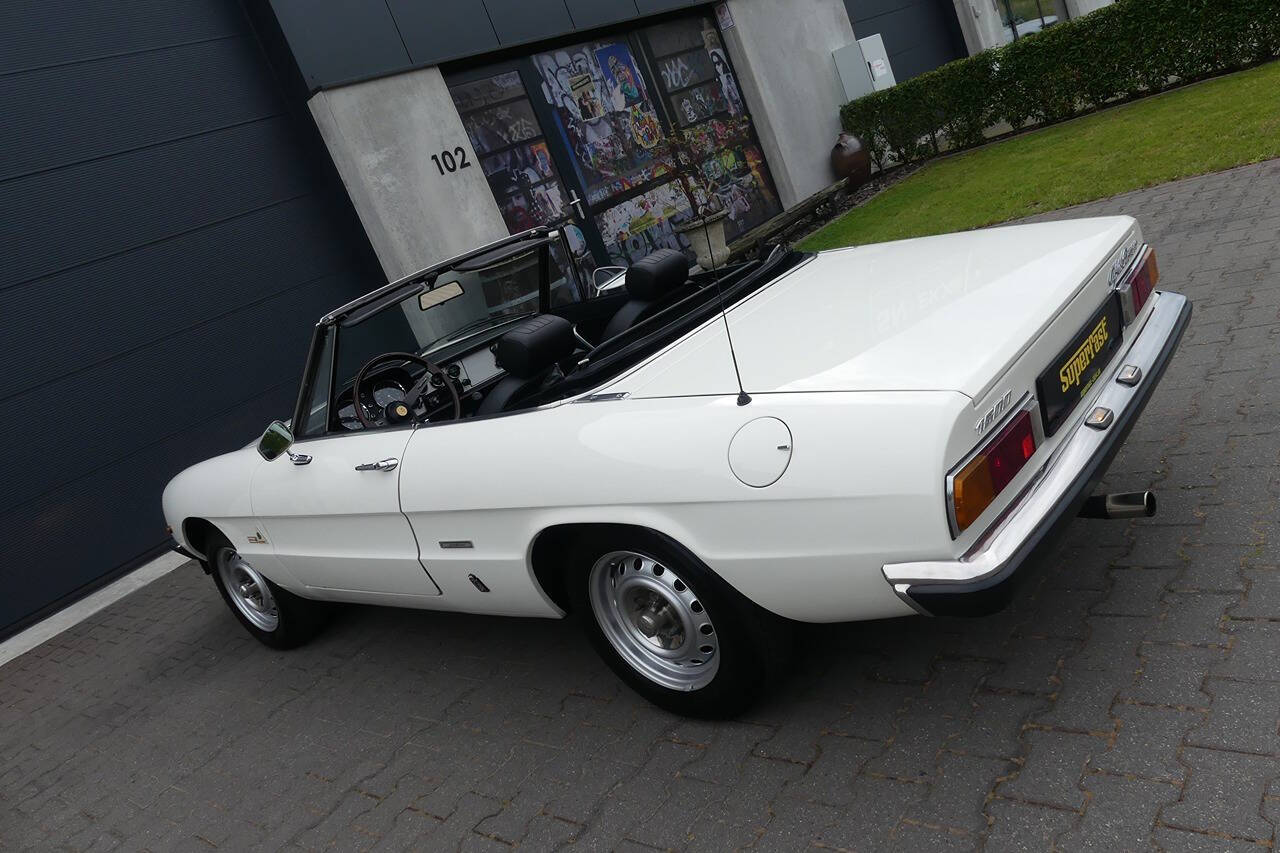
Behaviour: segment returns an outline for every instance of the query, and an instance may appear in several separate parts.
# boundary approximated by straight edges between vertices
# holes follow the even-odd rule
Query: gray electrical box
[[[833,51],[833,57],[847,100],[853,100],[875,91],[888,88],[897,84],[880,34],[873,34]]]
[[[876,90],[886,89],[896,84],[896,82],[881,35],[877,33],[858,40],[871,80],[872,84]]]
[[[837,71],[843,87],[846,101],[851,101],[875,91],[868,66],[859,43],[855,42],[832,51]]]

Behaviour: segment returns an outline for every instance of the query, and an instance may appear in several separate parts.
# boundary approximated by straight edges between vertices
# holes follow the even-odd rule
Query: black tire
[[[760,608],[728,585],[688,550],[670,538],[654,532],[610,526],[580,537],[571,548],[569,591],[571,610],[601,657],[628,686],[655,705],[678,715],[717,719],[739,716],[780,676],[791,649],[792,624]],[[713,676],[659,673],[659,678],[710,678],[705,682],[674,689],[655,680],[623,656],[615,642],[632,646],[628,652],[645,664],[643,632],[653,628],[652,622],[640,627],[624,615],[647,612],[641,608],[593,603],[593,583],[607,583],[595,597],[616,602],[648,594],[643,588],[629,593],[619,587],[629,570],[634,573],[628,583],[651,582],[643,575],[662,575],[676,590],[657,612],[709,620],[695,628],[715,639]],[[672,627],[675,636],[665,638],[680,647],[666,653],[679,656],[681,648],[699,654],[685,644],[690,636],[705,640],[694,631]],[[675,667],[691,673],[712,662],[695,658]],[[651,559],[655,565],[628,557],[619,559],[619,552]],[[681,596],[693,599],[688,611],[675,600]],[[662,641],[662,633],[646,638],[651,643]],[[601,619],[613,620],[615,627],[605,628]],[[670,627],[682,619],[665,617]]]
[[[238,554],[228,540],[220,534],[214,534],[205,545],[206,560],[204,565],[211,575],[220,594],[232,613],[246,630],[263,644],[276,649],[289,649],[304,644],[315,636],[328,620],[331,613],[331,604],[301,598],[259,575],[267,590],[274,607],[275,620],[273,628],[266,614],[255,614],[260,624],[255,623],[237,600],[241,597],[227,588],[227,583],[220,568],[220,561]]]

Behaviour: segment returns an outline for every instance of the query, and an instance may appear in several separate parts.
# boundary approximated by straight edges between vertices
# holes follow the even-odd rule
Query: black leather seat
[[[689,265],[687,258],[682,252],[672,249],[662,249],[648,255],[633,264],[626,270],[625,285],[629,299],[614,315],[606,326],[603,335],[603,340],[607,340],[635,325],[662,308],[666,297],[686,283]]]
[[[573,354],[577,346],[572,323],[561,317],[549,314],[536,316],[520,323],[500,338],[495,349],[495,362],[508,374],[488,392],[477,411],[478,415],[493,414],[508,410],[541,389],[559,362]]]

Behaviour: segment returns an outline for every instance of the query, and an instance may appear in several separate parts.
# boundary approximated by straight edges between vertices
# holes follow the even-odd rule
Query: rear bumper
[[[969,616],[987,615],[1004,607],[1023,572],[1018,571],[1035,559],[1076,514],[1099,482],[1154,391],[1180,341],[1191,316],[1191,303],[1181,294],[1160,292],[1144,327],[1116,360],[1100,391],[1080,405],[1057,450],[996,525],[966,554],[956,560],[885,564],[881,570],[900,598],[926,615]],[[1084,416],[1098,406],[1112,410],[1115,419],[1103,430],[1084,424]],[[1140,367],[1143,379],[1133,387],[1115,381],[1123,366]]]

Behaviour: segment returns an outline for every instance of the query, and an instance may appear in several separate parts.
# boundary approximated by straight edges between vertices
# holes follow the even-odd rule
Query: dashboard
[[[366,418],[377,425],[385,424],[387,407],[405,400],[409,391],[422,375],[422,370],[396,366],[388,366],[365,377],[361,393]],[[493,353],[487,345],[440,365],[454,385],[463,404],[464,414],[475,405],[467,406],[472,398],[476,404],[482,396],[476,389],[487,384],[504,372],[497,366]],[[431,413],[438,409],[445,409],[451,403],[451,396],[445,387],[445,378],[436,374],[432,379],[430,390],[419,399],[418,414]],[[356,413],[352,390],[349,386],[337,396],[336,427],[350,431],[360,431],[364,428]]]

